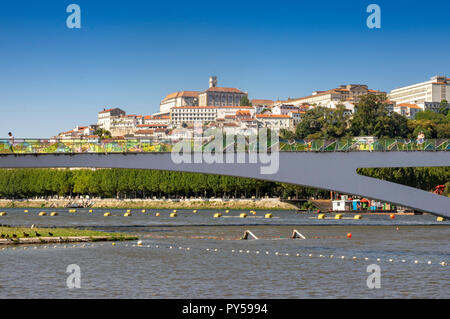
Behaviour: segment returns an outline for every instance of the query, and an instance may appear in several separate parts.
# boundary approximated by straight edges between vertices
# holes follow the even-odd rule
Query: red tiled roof
[[[142,128],[147,127],[161,127],[161,126],[165,127],[169,126],[166,124],[141,124],[136,126]]]
[[[200,92],[194,91],[178,91],[180,92],[175,92],[167,95],[163,100],[164,101],[175,98],[180,97],[197,97]]]
[[[172,107],[172,109],[189,109],[187,108],[192,109],[207,109],[205,108],[212,109],[216,109],[220,107],[212,106],[181,106],[179,107]]]
[[[422,108],[415,104],[407,103],[403,103],[396,105],[399,107],[404,107],[418,109],[422,109]]]
[[[256,118],[292,118],[288,115],[284,115],[268,114],[258,114],[257,113]]]
[[[211,87],[206,90],[208,92],[216,92],[233,93],[244,93],[238,89],[234,88],[216,87]]]

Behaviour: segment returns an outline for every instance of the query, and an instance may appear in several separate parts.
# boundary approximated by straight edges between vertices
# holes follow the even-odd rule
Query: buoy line
[[[225,252],[229,251],[233,254],[239,253],[242,254],[269,255],[289,257],[290,256],[294,257],[317,258],[324,258],[333,259],[333,258],[351,261],[365,261],[397,263],[404,263],[409,262],[416,265],[433,265],[437,264],[441,266],[448,266],[450,262],[444,261],[437,262],[430,260],[419,260],[417,259],[409,261],[398,258],[390,258],[386,259],[380,258],[337,255],[331,254],[317,254],[301,252],[293,253],[276,251],[274,252],[266,251],[262,252],[258,250],[253,251],[246,249],[231,249],[231,250],[220,248],[213,248],[210,247],[206,248],[194,248],[195,251],[212,252]],[[149,244],[140,246],[136,244],[133,244],[129,247],[165,249],[174,250],[172,249],[191,251],[192,248],[165,244],[161,245]]]
[[[338,259],[352,261],[386,262],[389,263],[411,263],[415,265],[433,265],[437,264],[441,266],[448,266],[450,262],[446,261],[420,260],[416,259],[412,260],[407,260],[403,258],[397,258],[393,257],[389,258],[362,257],[358,256],[349,256],[333,254],[301,252],[295,252],[297,253],[276,251],[273,252],[267,251],[262,252],[258,250],[240,249],[236,249],[210,248],[193,248],[166,244],[148,244],[144,245],[141,240],[136,243],[128,244],[129,243],[117,245],[115,241],[110,244],[114,247],[149,248],[160,249],[192,251],[193,250],[207,252],[225,252],[229,251],[233,254],[250,254],[271,256],[293,257]],[[81,243],[83,244],[61,245],[63,244],[50,246],[46,245],[42,246],[4,247],[0,248],[0,252],[11,250],[38,250],[61,249],[82,248],[99,247],[103,247],[105,243]]]

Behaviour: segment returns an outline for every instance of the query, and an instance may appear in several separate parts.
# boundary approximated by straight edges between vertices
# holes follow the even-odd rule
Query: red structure
[[[436,186],[433,192],[434,193],[440,195],[443,193],[446,187],[446,185],[440,185]]]

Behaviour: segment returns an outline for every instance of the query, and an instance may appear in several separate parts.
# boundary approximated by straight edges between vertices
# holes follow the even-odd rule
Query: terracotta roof
[[[237,111],[236,112],[236,116],[248,116],[250,115],[250,111],[248,110],[239,110]]]
[[[139,124],[141,125],[137,125],[137,127],[143,127],[141,128],[148,127],[159,127],[163,126],[166,127],[169,125],[165,124]]]
[[[256,118],[292,118],[288,115],[284,115],[268,114],[258,114],[257,113]]]
[[[181,106],[179,107],[172,107],[172,109],[207,109],[205,108],[212,109],[216,109],[220,107],[212,106]]]
[[[101,113],[105,113],[110,112],[117,109],[118,110],[124,111],[118,108],[110,108],[112,109],[107,109],[99,112],[99,115]]]
[[[231,108],[247,109],[253,109],[253,107],[249,106],[222,106],[217,108],[221,109],[228,108],[233,109]]]
[[[397,107],[404,107],[418,109],[422,109],[422,108],[415,104],[405,103],[400,103],[402,104],[398,104]]]
[[[259,99],[253,99],[251,100],[252,104],[264,104],[269,105],[274,103],[274,101],[273,100]]]
[[[164,101],[175,98],[182,97],[198,97],[198,94],[201,92],[193,91],[178,91],[180,92],[175,92],[167,95],[163,100]]]
[[[154,130],[138,130],[134,133],[137,134],[153,134],[154,132]]]
[[[234,93],[245,93],[235,88],[216,87],[211,87],[206,90],[208,92],[217,92]]]

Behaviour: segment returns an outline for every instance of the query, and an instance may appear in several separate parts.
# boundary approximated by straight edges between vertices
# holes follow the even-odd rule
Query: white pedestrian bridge
[[[439,216],[450,218],[450,198],[414,188],[357,174],[356,169],[362,168],[409,167],[431,167],[450,166],[450,140],[429,140],[419,144],[415,141],[401,140],[378,141],[370,143],[340,140],[330,141],[280,141],[268,148],[268,152],[261,155],[260,149],[253,150],[247,147],[241,153],[228,145],[224,154],[207,151],[204,144],[201,149],[188,154],[181,160],[176,155],[172,143],[157,142],[148,140],[92,141],[81,140],[77,141],[45,140],[40,139],[9,142],[0,140],[0,168],[62,168],[66,167],[107,168],[127,168],[195,172],[253,178],[281,182],[334,191],[341,193],[366,197],[407,207]],[[269,173],[261,169],[271,164],[273,168]]]

